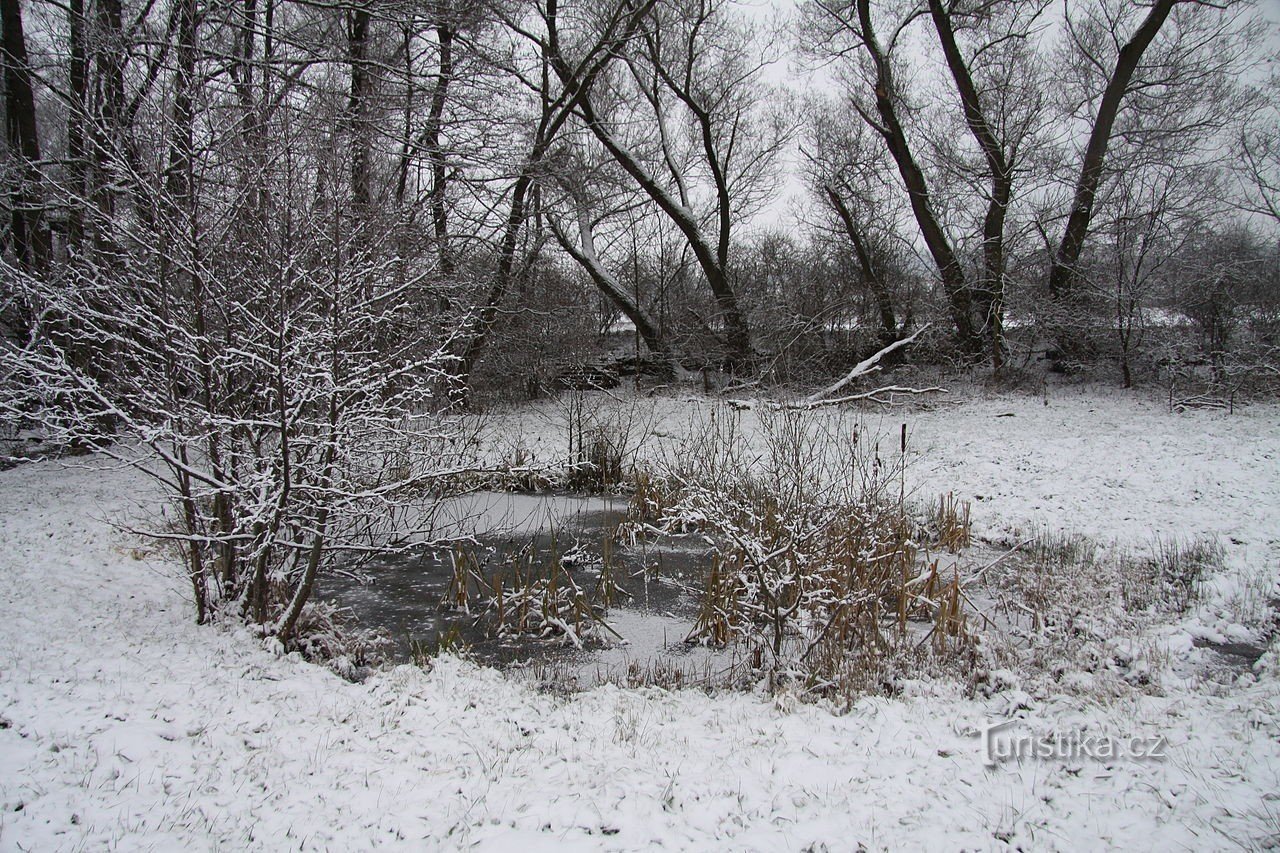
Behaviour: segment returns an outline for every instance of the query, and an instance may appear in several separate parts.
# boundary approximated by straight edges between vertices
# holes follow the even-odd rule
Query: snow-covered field
[[[400,666],[353,685],[320,667],[262,650],[247,632],[196,627],[172,559],[110,524],[136,516],[151,494],[136,474],[38,463],[0,473],[0,849],[556,849],[1067,849],[1229,849],[1280,846],[1280,666],[1275,649],[1232,682],[1197,675],[1209,652],[1191,647],[1193,636],[1260,639],[1259,625],[1241,624],[1242,597],[1271,595],[1280,567],[1280,407],[1170,415],[1159,402],[1097,392],[1055,391],[1050,397],[984,396],[922,410],[866,414],[867,426],[894,444],[901,422],[910,430],[911,486],[923,497],[950,490],[974,503],[975,532],[996,540],[1042,527],[1071,529],[1119,547],[1145,548],[1156,535],[1216,535],[1226,548],[1228,569],[1205,585],[1205,599],[1186,619],[1151,636],[1167,657],[1161,687],[1103,700],[1011,685],[984,698],[965,698],[959,685],[923,682],[900,699],[865,699],[844,716],[786,698],[602,688],[568,698],[550,695],[461,661],[443,658],[429,671]],[[1167,738],[1165,760],[1046,759],[986,765],[980,728],[1017,716],[1006,732]],[[653,405],[660,435],[674,442],[692,404],[664,398]],[[533,444],[557,441],[544,420],[527,428]]]

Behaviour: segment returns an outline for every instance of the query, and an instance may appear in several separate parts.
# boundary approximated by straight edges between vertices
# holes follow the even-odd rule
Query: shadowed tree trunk
[[[82,247],[84,232],[84,199],[87,186],[85,119],[87,106],[87,62],[84,0],[69,0],[67,9],[69,50],[68,75],[70,100],[67,117],[67,181],[71,196],[67,212],[67,247],[72,254],[78,254]]]
[[[40,157],[35,100],[19,0],[0,0],[0,57],[3,61],[4,71],[6,141],[19,166],[17,178],[10,190],[10,236],[15,256],[22,267],[29,271],[41,271],[47,262],[50,249],[49,234],[42,217],[36,187],[39,176],[37,165]]]
[[[370,22],[371,17],[368,6],[361,4],[347,10],[348,43],[348,63],[350,67],[350,91],[348,103],[348,114],[351,136],[351,188],[353,202],[358,215],[367,214],[371,200],[370,174],[371,144],[370,136],[371,124],[369,116],[370,78],[367,60]]]
[[[445,157],[441,142],[443,118],[449,87],[454,75],[453,46],[455,34],[448,22],[442,20],[436,27],[439,51],[439,63],[436,83],[433,91],[428,115],[424,144],[431,167],[432,182],[429,197],[429,203],[441,272],[446,277],[453,276],[454,266],[449,239],[447,211],[447,175]]]
[[[1144,53],[1156,36],[1179,0],[1156,0],[1131,38],[1119,49],[1116,64],[1101,98],[1087,144],[1076,183],[1073,202],[1063,234],[1053,258],[1049,276],[1049,290],[1054,299],[1061,300],[1071,296],[1074,288],[1077,267],[1088,232],[1098,189],[1101,182],[1108,148],[1121,104]]]
[[[550,33],[549,62],[563,86],[582,92],[579,113],[585,125],[612,158],[684,237],[715,300],[724,331],[718,335],[724,346],[730,368],[752,370],[755,357],[748,314],[730,276],[730,252],[735,213],[731,169],[739,140],[737,120],[743,117],[739,84],[747,78],[709,82],[701,78],[695,60],[701,51],[714,52],[716,45],[702,40],[704,34],[715,30],[715,4],[704,3],[672,8],[686,29],[676,29],[674,38],[680,45],[674,60],[664,52],[663,40],[669,33],[660,14],[639,30],[653,83],[642,83],[642,91],[654,114],[663,166],[655,166],[599,108],[590,91],[592,86],[565,61],[557,34]],[[668,147],[659,91],[673,97],[688,112],[691,164],[677,165]],[[688,191],[689,177],[685,170],[695,170],[709,181],[708,203],[714,206],[705,217],[699,216]],[[659,176],[664,167],[674,186]]]
[[[634,324],[637,334],[651,353],[658,361],[658,367],[664,376],[671,377],[676,375],[678,362],[649,313],[642,308],[637,297],[628,294],[616,276],[601,263],[596,249],[592,225],[584,206],[579,206],[578,213],[579,239],[576,245],[553,216],[549,218],[551,229],[561,247],[585,270],[601,292]]]

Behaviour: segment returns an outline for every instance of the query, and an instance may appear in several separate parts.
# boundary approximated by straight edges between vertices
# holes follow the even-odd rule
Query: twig
[[[1028,544],[1035,540],[1036,537],[1030,537],[1015,545],[1011,549],[985,565],[976,572],[962,582],[961,586],[966,587],[972,584],[978,580],[989,570],[1002,562]]]
[[[781,404],[781,408],[796,408],[809,410],[827,406],[840,405],[861,400],[870,399],[876,402],[888,405],[891,401],[879,399],[878,395],[899,393],[903,394],[948,393],[947,389],[935,386],[924,388],[914,388],[903,386],[886,386],[881,388],[858,394],[837,398],[825,399],[812,402],[807,400],[800,404]]]

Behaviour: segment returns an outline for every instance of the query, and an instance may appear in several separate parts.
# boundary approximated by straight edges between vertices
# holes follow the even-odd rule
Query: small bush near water
[[[932,668],[962,670],[972,662],[975,642],[968,629],[959,574],[924,565],[914,534],[916,527],[904,508],[900,457],[886,457],[860,440],[859,428],[840,417],[820,420],[802,412],[762,412],[760,433],[754,442],[743,433],[737,413],[718,408],[692,431],[693,438],[636,485],[629,526],[634,533],[701,534],[715,543],[716,553],[700,594],[700,610],[690,640],[712,644],[745,643],[749,675],[777,685],[793,684],[818,694],[847,697],[875,688],[898,672]]]

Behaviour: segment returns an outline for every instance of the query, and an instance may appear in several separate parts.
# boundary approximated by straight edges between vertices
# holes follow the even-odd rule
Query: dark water
[[[436,651],[441,641],[461,640],[477,660],[496,665],[543,663],[590,668],[601,663],[629,665],[635,659],[689,654],[682,641],[692,626],[695,601],[684,589],[698,580],[709,561],[709,548],[703,543],[684,540],[628,546],[614,540],[614,531],[624,515],[626,505],[562,496],[514,496],[496,497],[497,513],[490,507],[475,516],[476,524],[492,528],[475,535],[476,544],[464,546],[474,553],[486,580],[500,574],[509,579],[513,560],[543,566],[555,559],[585,592],[597,588],[603,553],[610,552],[613,583],[627,594],[618,596],[603,618],[622,638],[598,627],[589,633],[585,653],[565,644],[563,638],[540,639],[527,636],[494,637],[494,623],[475,599],[470,613],[446,606],[454,573],[454,554],[449,551],[378,558],[359,567],[359,578],[332,574],[321,581],[320,596],[354,612],[363,627],[383,629],[392,639],[391,657],[401,661],[411,659],[415,650]]]
[[[1263,646],[1246,643],[1232,642],[1216,643],[1203,638],[1194,638],[1193,645],[1198,648],[1206,648],[1215,653],[1224,665],[1243,670],[1251,669],[1258,661],[1266,651]]]

